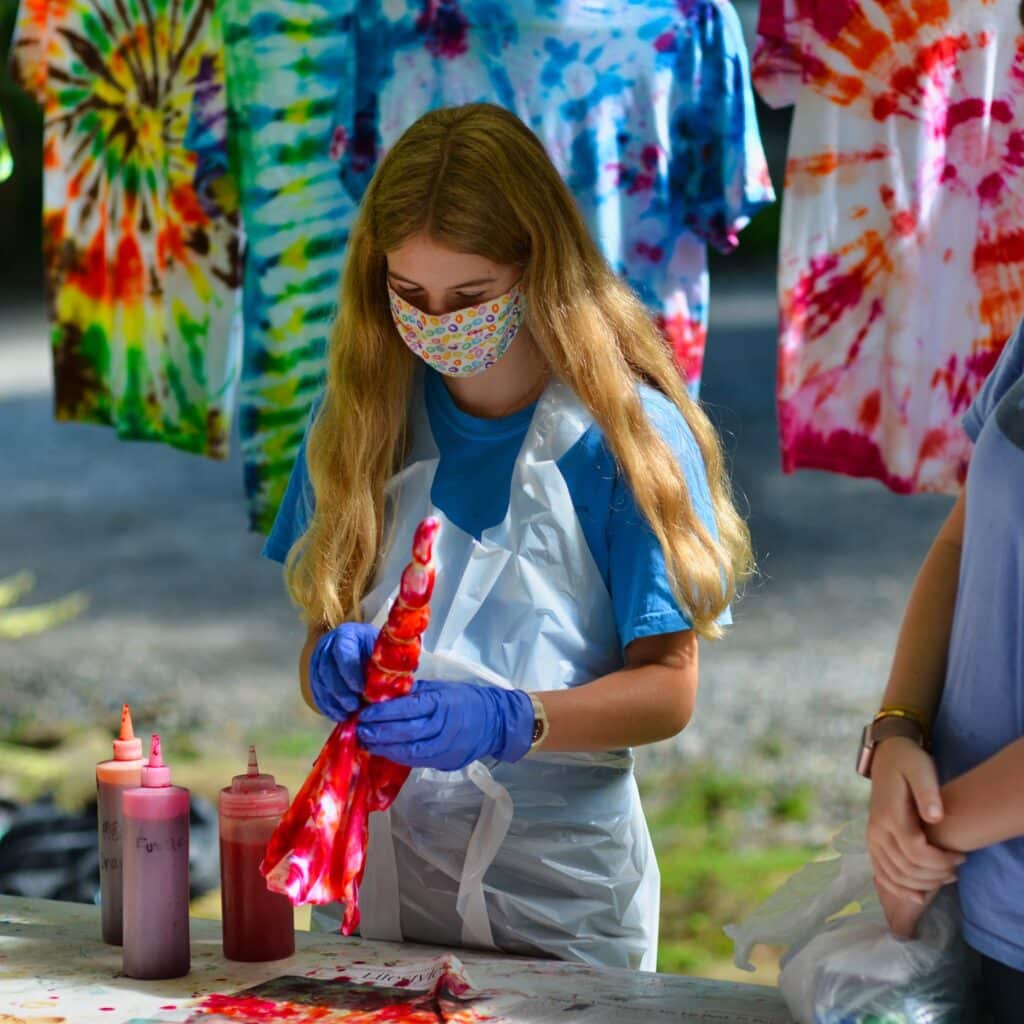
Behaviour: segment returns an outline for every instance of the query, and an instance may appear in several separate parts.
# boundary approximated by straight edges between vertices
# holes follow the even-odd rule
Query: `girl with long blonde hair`
[[[732,503],[716,433],[681,381],[669,349],[644,308],[603,262],[568,191],[536,137],[516,117],[493,105],[471,105],[429,113],[409,128],[383,160],[364,197],[349,243],[323,393],[265,553],[287,563],[287,583],[309,626],[299,665],[302,693],[312,708],[338,721],[360,712],[359,739],[368,749],[414,769],[389,813],[374,816],[361,908],[363,936],[493,948],[604,965],[655,969],[659,877],[632,770],[631,747],[675,736],[691,718],[697,690],[699,637],[717,638],[729,620],[729,603],[752,561],[747,530]],[[440,517],[438,579],[416,687],[407,696],[362,709],[363,668],[397,587],[415,525],[428,513]]]

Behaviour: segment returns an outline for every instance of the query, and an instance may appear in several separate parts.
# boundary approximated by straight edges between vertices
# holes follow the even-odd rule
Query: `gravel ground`
[[[54,599],[74,590],[87,591],[91,605],[79,618],[49,632],[0,644],[0,734],[27,721],[111,724],[120,701],[130,698],[139,718],[171,730],[194,729],[198,746],[242,739],[253,730],[308,728],[312,722],[295,697],[294,664],[303,631],[283,591],[279,569],[258,556],[261,539],[246,532],[239,459],[216,463],[151,444],[118,442],[110,429],[52,421],[45,324],[40,304],[0,301],[0,523],[0,578],[31,569],[38,583],[23,604]],[[938,496],[895,497],[876,483],[805,471],[787,478],[779,471],[774,409],[774,305],[770,278],[749,278],[720,285],[715,295],[703,395],[727,442],[737,488],[747,505],[762,573],[735,611],[736,624],[723,642],[703,646],[701,688],[695,720],[677,740],[642,752],[641,769],[648,775],[698,761],[772,781],[813,783],[820,806],[802,838],[821,838],[863,801],[867,790],[853,774],[852,761],[860,725],[881,694],[901,612],[917,567],[951,502]]]

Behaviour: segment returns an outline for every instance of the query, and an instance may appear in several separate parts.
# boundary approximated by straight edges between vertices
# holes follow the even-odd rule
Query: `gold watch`
[[[533,693],[528,694],[534,711],[535,721],[530,747],[527,753],[532,753],[545,741],[550,729],[550,724],[543,703]]]

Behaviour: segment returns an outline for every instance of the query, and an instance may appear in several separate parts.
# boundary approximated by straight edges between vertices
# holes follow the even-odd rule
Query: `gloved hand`
[[[314,703],[324,715],[335,721],[345,721],[360,707],[365,684],[364,669],[371,656],[378,632],[377,628],[367,624],[346,622],[334,628],[320,638],[310,658],[309,669],[310,690]]]
[[[370,752],[404,765],[453,771],[483,757],[490,756],[502,761],[513,762],[523,757],[531,747],[535,716],[529,696],[524,691],[477,684],[418,680],[410,694],[364,708],[360,715],[356,736]]]

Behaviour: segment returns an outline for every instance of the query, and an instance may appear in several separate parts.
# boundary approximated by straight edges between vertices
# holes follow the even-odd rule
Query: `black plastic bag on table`
[[[2,818],[5,827],[0,838],[0,894],[94,904],[99,900],[99,858],[97,834],[97,809],[94,802],[78,813],[70,813],[55,806],[50,797],[19,808],[8,804]],[[192,795],[190,807],[190,898],[195,899],[219,886],[219,842],[216,810],[208,801]]]

